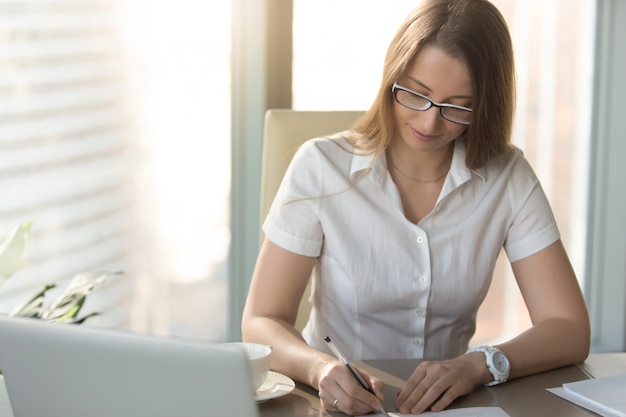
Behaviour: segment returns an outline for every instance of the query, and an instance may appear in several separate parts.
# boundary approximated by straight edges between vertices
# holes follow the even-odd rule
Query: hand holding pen
[[[366,382],[360,374],[332,341],[329,336],[324,339],[324,340],[332,351],[339,361],[343,363],[358,382],[360,386],[372,394],[376,396],[376,395],[370,386]],[[381,407],[375,411],[385,416],[389,417],[388,413],[384,409],[381,405]],[[337,408],[337,400],[335,400],[333,404],[334,407]]]

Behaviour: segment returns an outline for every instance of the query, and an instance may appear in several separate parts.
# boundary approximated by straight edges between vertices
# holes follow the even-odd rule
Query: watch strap
[[[508,371],[504,375],[500,373],[495,369],[492,369],[493,365],[490,358],[492,358],[494,352],[499,352],[506,357],[506,355],[499,349],[495,347],[491,346],[479,346],[467,350],[466,354],[474,352],[480,352],[484,353],[485,357],[486,365],[488,369],[493,376],[494,380],[483,385],[488,386],[494,386],[506,382],[508,378]]]

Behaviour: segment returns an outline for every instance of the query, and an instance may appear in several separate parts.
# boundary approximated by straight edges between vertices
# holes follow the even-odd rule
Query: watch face
[[[509,363],[508,359],[502,352],[498,351],[494,353],[493,358],[493,363],[495,367],[499,372],[503,373],[507,373],[509,370]]]

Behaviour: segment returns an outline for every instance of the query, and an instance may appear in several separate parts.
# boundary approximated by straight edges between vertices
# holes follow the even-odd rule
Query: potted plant
[[[111,276],[121,274],[121,272],[99,271],[93,271],[76,274],[61,294],[49,303],[46,303],[46,293],[51,289],[56,287],[56,283],[47,283],[33,295],[11,310],[7,315],[26,317],[50,321],[54,321],[75,324],[79,324],[99,313],[95,312],[82,317],[78,316],[90,292],[96,287],[102,284]],[[26,254],[30,238],[30,232],[33,222],[20,223],[11,232],[0,245],[0,297],[2,297],[1,289],[5,282],[12,276],[22,263]]]

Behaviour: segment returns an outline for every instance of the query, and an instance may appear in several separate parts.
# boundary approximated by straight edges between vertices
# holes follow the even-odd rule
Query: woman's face
[[[469,71],[464,63],[435,47],[427,46],[420,51],[409,65],[406,74],[396,82],[401,86],[407,88],[423,95],[438,103],[452,104],[471,108],[472,102],[472,86]],[[446,150],[447,146],[463,133],[467,126],[444,119],[440,113],[440,109],[434,106],[424,111],[413,110],[401,105],[394,100],[395,135],[392,141],[401,142],[394,145],[403,144],[410,149],[428,152]]]

